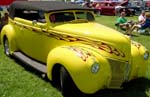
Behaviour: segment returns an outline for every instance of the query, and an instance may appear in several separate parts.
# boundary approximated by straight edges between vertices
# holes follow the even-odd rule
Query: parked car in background
[[[150,0],[145,0],[145,9],[146,11],[150,11]]]
[[[114,6],[112,2],[96,2],[95,7],[94,7],[96,10],[98,14],[105,15],[115,15],[115,4]]]
[[[84,2],[83,0],[75,0],[75,2],[74,3],[82,5]]]
[[[95,10],[96,8],[96,12],[99,14],[104,15],[119,15],[122,10],[124,10],[125,11],[127,16],[133,15],[133,10],[132,10],[125,6],[125,3],[127,2],[117,2],[105,1],[103,2],[94,2],[94,5],[93,3]]]
[[[145,4],[143,0],[135,0],[131,1],[132,0],[128,1],[127,7],[133,10],[134,11],[133,15],[140,15],[143,9],[144,11],[145,9]]]
[[[0,38],[2,44],[4,48],[4,51],[7,56],[13,56],[17,58],[23,62],[33,67],[43,73],[47,75],[49,80],[53,81],[55,84],[59,85],[61,90],[64,95],[68,93],[73,93],[77,90],[79,90],[83,93],[88,94],[93,94],[102,89],[111,88],[120,88],[124,82],[143,77],[149,79],[150,79],[150,65],[148,60],[149,58],[149,51],[141,44],[131,40],[129,37],[111,28],[109,28],[101,24],[95,22],[94,14],[92,9],[75,4],[53,1],[16,1],[10,6],[9,13],[9,20],[8,24],[4,26],[1,32]]]
[[[1,6],[5,6],[10,4],[15,0],[0,0],[0,4]]]

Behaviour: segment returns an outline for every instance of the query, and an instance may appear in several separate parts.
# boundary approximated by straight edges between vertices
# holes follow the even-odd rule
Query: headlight
[[[91,67],[91,72],[93,73],[97,73],[99,71],[100,67],[99,63],[95,62],[94,62]]]
[[[145,52],[144,55],[144,60],[147,60],[149,57],[149,52]]]

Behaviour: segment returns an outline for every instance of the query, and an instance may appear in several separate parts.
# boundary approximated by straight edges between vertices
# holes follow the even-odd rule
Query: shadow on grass
[[[39,71],[31,66],[26,64],[17,58],[13,56],[10,57],[15,61],[15,62],[21,66],[27,71],[28,71],[33,74],[40,78],[41,78],[48,82],[49,81],[47,77],[46,78],[46,74],[44,74]]]
[[[127,83],[124,83],[123,88],[124,89],[109,89],[101,90],[96,93],[91,95],[77,96],[70,96],[73,97],[150,97],[150,89],[149,91],[150,87],[150,80],[143,78],[138,78],[140,79],[136,79],[131,81]]]
[[[81,92],[78,91],[74,92],[73,90],[73,94],[68,93],[68,95],[64,95],[64,97],[150,97],[150,80],[148,80],[144,78],[138,78],[140,79],[136,79],[131,81],[127,83],[124,83],[123,85],[123,89],[109,89],[101,90],[95,93],[96,94],[86,95],[81,93]],[[44,77],[43,74],[27,65],[15,58],[13,58],[16,62],[17,63],[25,68],[25,70],[26,70],[37,76],[42,79],[43,79],[48,82],[50,82],[52,86],[56,88],[60,91],[60,90],[54,83],[49,80],[48,79],[45,75]]]
[[[139,34],[145,36],[150,36],[150,34]]]
[[[90,97],[94,97],[92,96],[96,97],[149,97],[146,93],[146,91],[150,91],[148,90],[150,87],[150,81],[146,79],[142,78],[138,78],[140,79],[136,79],[124,84],[123,87],[123,89],[108,89],[100,91],[99,91],[95,94]]]
[[[130,35],[133,37],[139,37],[139,35],[135,34]]]

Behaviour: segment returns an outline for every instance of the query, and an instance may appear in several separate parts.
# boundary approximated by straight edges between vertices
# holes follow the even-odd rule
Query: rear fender
[[[10,53],[11,55],[16,49],[17,51],[17,48],[15,40],[15,32],[12,26],[13,25],[8,25],[10,24],[6,25],[5,25],[2,30],[1,33],[1,44],[4,45],[4,39],[7,38],[9,43]]]

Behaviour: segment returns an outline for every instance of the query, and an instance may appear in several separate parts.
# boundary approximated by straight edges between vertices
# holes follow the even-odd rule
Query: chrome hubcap
[[[7,55],[11,54],[9,52],[9,47],[8,40],[5,40],[4,47],[6,56]]]

